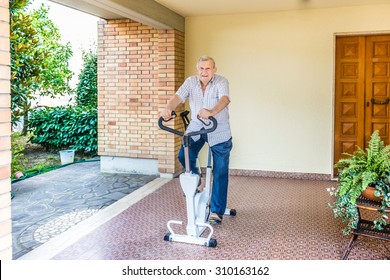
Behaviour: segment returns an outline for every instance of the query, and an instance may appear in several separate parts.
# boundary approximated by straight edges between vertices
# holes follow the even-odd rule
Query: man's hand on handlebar
[[[164,109],[161,113],[160,116],[165,120],[163,121],[167,121],[171,119],[172,118],[176,117],[176,115],[172,115],[172,113],[173,111],[168,109]]]
[[[213,116],[211,111],[207,109],[204,108],[202,109],[198,112],[198,117],[205,120],[209,119],[210,116]]]

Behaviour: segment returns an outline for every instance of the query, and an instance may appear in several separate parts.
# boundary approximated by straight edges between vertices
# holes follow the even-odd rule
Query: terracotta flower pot
[[[381,201],[382,199],[382,197],[379,197],[375,196],[374,191],[375,191],[375,187],[368,186],[362,193],[363,196],[368,199],[376,201]]]

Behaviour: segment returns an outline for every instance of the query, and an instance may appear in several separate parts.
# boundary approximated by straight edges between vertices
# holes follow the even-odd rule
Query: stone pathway
[[[100,172],[100,161],[95,160],[72,164],[44,174],[13,183],[12,190],[14,197],[12,201],[13,239],[13,258],[16,259],[27,253],[73,226],[95,214],[100,210],[110,205],[158,177],[149,175],[109,174]]]

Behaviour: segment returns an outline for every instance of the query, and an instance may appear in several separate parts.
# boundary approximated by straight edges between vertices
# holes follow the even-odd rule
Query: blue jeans
[[[228,141],[212,146],[211,150],[213,158],[213,181],[211,201],[211,212],[216,213],[223,215],[225,211],[227,203],[228,184],[229,176],[229,164],[230,152],[232,148],[232,141],[231,137]],[[204,145],[207,140],[207,134],[202,134],[204,135],[200,135],[200,139],[195,142],[191,137],[189,148],[190,169],[193,174],[198,174],[198,169],[196,165],[196,161],[198,157],[200,151]],[[184,167],[185,163],[184,154],[184,147],[182,146],[179,153],[178,158],[180,162]]]

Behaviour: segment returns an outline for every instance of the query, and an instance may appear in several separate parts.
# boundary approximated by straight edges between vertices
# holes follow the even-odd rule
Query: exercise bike
[[[211,238],[214,232],[213,228],[208,221],[210,210],[210,201],[212,190],[212,178],[211,151],[209,147],[208,160],[208,164],[206,169],[205,186],[202,191],[198,191],[198,186],[200,182],[200,175],[190,172],[189,151],[190,137],[209,133],[214,131],[217,127],[217,122],[215,118],[209,117],[210,122],[206,124],[203,120],[199,119],[207,128],[199,131],[187,133],[179,131],[163,125],[164,120],[161,116],[158,123],[161,129],[183,137],[183,141],[185,164],[185,172],[180,175],[180,183],[185,196],[187,212],[187,219],[186,234],[179,234],[175,233],[172,227],[173,224],[183,225],[183,221],[173,220],[168,221],[167,225],[169,232],[164,237],[164,241],[170,241],[187,243],[201,245],[209,247],[217,247],[217,239]],[[187,117],[188,111],[184,111],[181,115],[186,129],[189,122]],[[232,209],[226,209],[224,215],[236,216],[236,210]],[[201,236],[206,229],[210,230],[206,238]],[[173,117],[166,121],[167,122],[176,116],[176,112],[172,112]]]

